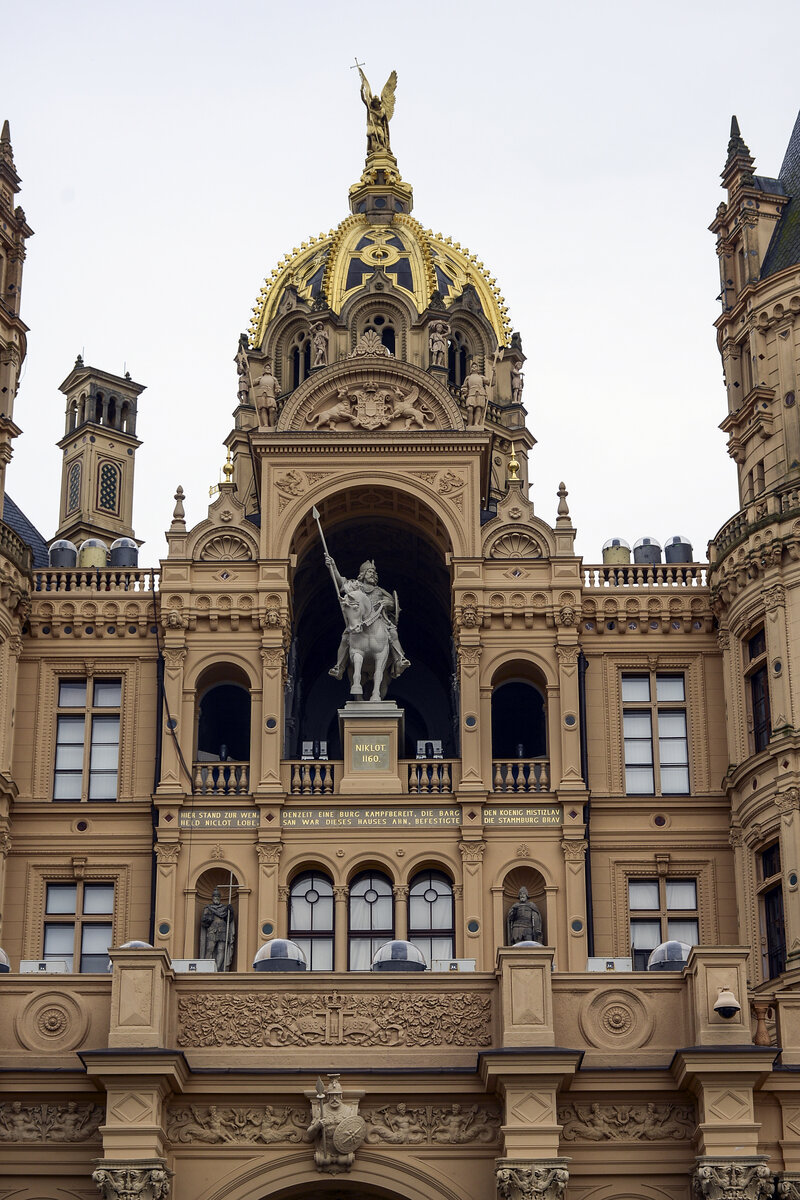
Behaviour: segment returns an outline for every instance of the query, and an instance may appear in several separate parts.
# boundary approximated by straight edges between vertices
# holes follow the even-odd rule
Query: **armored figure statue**
[[[380,151],[391,152],[389,132],[389,122],[393,116],[395,104],[395,90],[397,82],[397,73],[393,69],[379,97],[374,96],[364,73],[359,66],[359,73],[361,80],[361,97],[367,109],[367,155]]]
[[[388,659],[388,674],[396,678],[410,665],[399,642],[395,621],[398,613],[397,598],[378,585],[378,574],[372,559],[362,563],[356,580],[343,579],[332,557],[326,551],[325,561],[339,593],[346,624],[341,640],[336,663],[329,673],[340,680],[349,664],[354,668],[354,693],[359,695],[360,681],[360,667],[364,652],[360,643],[373,629],[377,640],[379,635],[376,626],[382,625],[385,629],[388,644],[385,652],[375,649],[376,657],[384,652],[383,663]],[[373,693],[373,699],[380,698]]]
[[[232,905],[221,901],[219,888],[215,888],[212,895],[212,901],[203,910],[200,924],[199,957],[214,959],[218,971],[226,971],[230,969],[233,958],[235,939],[235,919]]]
[[[280,386],[272,371],[271,362],[268,358],[264,363],[263,371],[253,385],[254,399],[259,414],[259,424],[261,428],[274,428],[277,422],[277,400],[280,390]]]
[[[314,1160],[318,1170],[333,1174],[349,1170],[355,1159],[355,1153],[366,1137],[367,1127],[363,1118],[358,1115],[357,1104],[344,1104],[338,1074],[328,1074],[329,1083],[326,1090],[320,1077],[317,1081],[315,1098],[311,1100],[312,1112],[312,1121],[307,1130],[307,1137],[315,1141]]]
[[[489,390],[495,381],[494,366],[491,376],[485,376],[480,372],[477,362],[473,361],[461,389],[462,396],[466,403],[468,411],[468,427],[477,427],[482,426],[489,400]]]
[[[518,898],[509,911],[507,921],[507,929],[508,945],[512,946],[520,942],[527,941],[541,942],[543,931],[542,918],[539,909],[530,899],[527,888],[523,887],[519,889]]]

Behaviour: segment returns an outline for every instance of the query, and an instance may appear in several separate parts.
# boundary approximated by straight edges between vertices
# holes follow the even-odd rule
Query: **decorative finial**
[[[10,127],[8,119],[5,119],[3,123],[2,130],[0,134],[0,141],[5,142],[10,142]]]
[[[730,137],[727,150],[726,167],[730,164],[733,159],[740,158],[744,158],[748,160],[751,167],[754,162],[749,149],[741,135],[738,121],[735,115],[731,118]]]
[[[230,449],[228,446],[226,462],[223,466],[223,473],[225,477],[225,483],[230,485],[234,471],[233,464],[231,458]]]
[[[569,517],[569,509],[566,498],[568,496],[568,492],[563,481],[559,485],[557,493],[559,502],[558,503],[557,513],[558,517]]]
[[[75,361],[74,368],[84,367],[84,361],[82,355],[78,354]]]
[[[512,454],[508,464],[507,482],[519,482],[519,472],[520,464],[516,457],[515,446],[512,441]]]
[[[184,503],[183,503],[185,494],[182,486],[178,484],[174,498],[176,502],[173,514],[173,521],[183,521],[185,517]]]

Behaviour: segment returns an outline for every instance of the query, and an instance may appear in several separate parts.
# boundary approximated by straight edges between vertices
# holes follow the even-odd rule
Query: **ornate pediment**
[[[313,374],[288,400],[280,416],[277,428],[279,432],[296,431],[367,432],[385,431],[396,432],[446,430],[463,431],[464,423],[458,404],[440,382],[422,370],[399,363],[389,354],[364,353],[338,363],[323,372]]]

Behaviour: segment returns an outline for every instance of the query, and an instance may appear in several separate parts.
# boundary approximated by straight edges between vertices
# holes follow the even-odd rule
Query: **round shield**
[[[338,1153],[346,1154],[354,1152],[363,1142],[366,1136],[367,1128],[365,1121],[361,1116],[356,1115],[346,1117],[337,1125],[332,1138],[333,1144]]]

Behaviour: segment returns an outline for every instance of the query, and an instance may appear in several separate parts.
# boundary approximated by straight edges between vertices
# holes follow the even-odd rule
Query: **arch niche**
[[[405,712],[405,743],[401,756],[415,758],[418,741],[441,740],[445,758],[458,754],[457,679],[451,628],[451,580],[445,557],[452,549],[447,529],[431,508],[414,496],[389,487],[350,487],[320,502],[321,521],[328,547],[343,578],[355,578],[363,561],[374,558],[381,586],[398,594],[401,610],[397,633],[411,666],[389,685],[387,699],[394,700]],[[298,561],[293,580],[293,635],[286,709],[287,757],[299,757],[303,742],[327,741],[329,758],[341,758],[337,710],[348,700],[347,678],[338,681],[328,671],[335,664],[344,624],[334,585],[324,564],[323,551],[316,525],[309,513],[295,531],[291,547]]]

